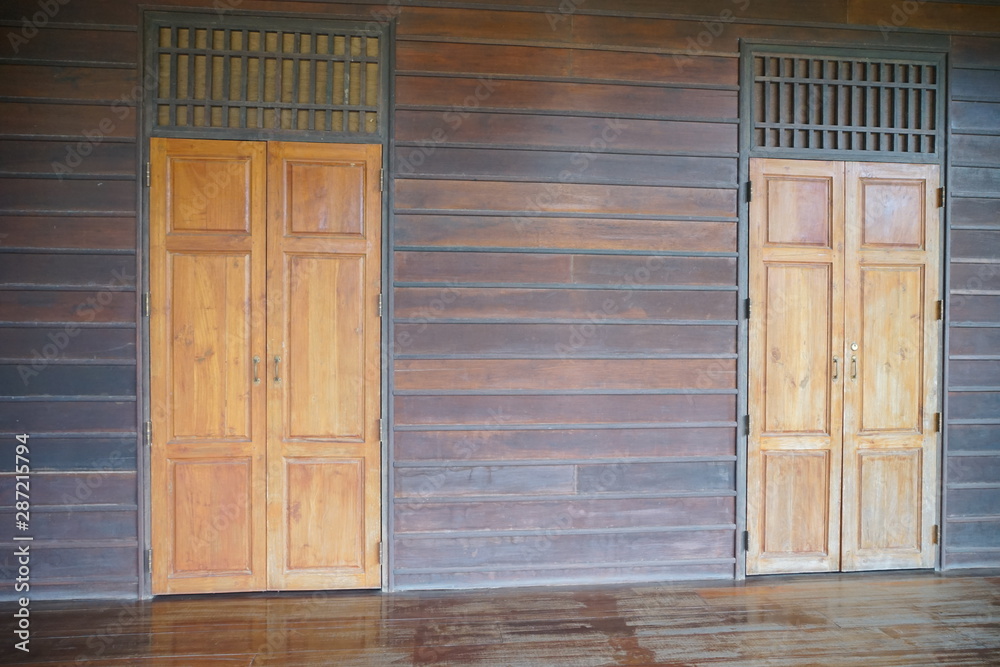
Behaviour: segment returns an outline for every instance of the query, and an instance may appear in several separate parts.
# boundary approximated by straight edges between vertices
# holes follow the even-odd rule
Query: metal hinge
[[[749,298],[745,299],[745,316],[749,321],[751,314],[751,301]]]
[[[744,418],[745,428],[748,433],[750,431],[751,419],[749,414],[746,414]]]
[[[145,166],[145,186],[150,188],[151,182],[151,165],[148,161]]]
[[[939,525],[933,525],[931,529],[931,544],[938,544],[939,540]]]
[[[149,317],[150,313],[150,292],[146,292],[142,294],[141,301],[142,315],[145,317]]]
[[[944,187],[939,187],[937,191],[937,207],[940,208],[944,207],[945,203],[946,191]]]
[[[147,420],[144,424],[144,431],[145,443],[147,447],[151,447],[152,441],[152,422]]]
[[[378,316],[381,317],[383,316],[383,295],[381,292],[378,296]]]
[[[150,573],[152,569],[152,556],[153,552],[152,548],[150,548],[145,550],[144,558],[145,560],[145,570]]]
[[[743,531],[743,551],[749,551],[749,531]]]
[[[746,186],[746,201],[751,203],[752,199],[752,181],[747,181]]]
[[[384,189],[384,181],[385,183],[384,174],[384,168],[380,168],[380,192],[385,190]]]
[[[384,562],[384,543],[379,541],[378,548],[378,561],[380,564]]]
[[[933,420],[933,432],[938,434],[941,430],[941,413],[934,413]]]
[[[943,300],[937,300],[935,304],[935,320],[942,320],[944,315]]]
[[[386,437],[385,422],[383,418],[379,418],[379,437],[381,441],[385,441]]]

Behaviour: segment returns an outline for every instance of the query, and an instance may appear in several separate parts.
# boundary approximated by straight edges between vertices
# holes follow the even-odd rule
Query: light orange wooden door
[[[270,587],[278,589],[356,588],[379,586],[380,496],[380,332],[378,306],[380,287],[380,146],[368,145],[330,145],[275,143],[268,147],[268,297],[269,385],[268,504],[268,567]]]
[[[848,376],[845,382],[845,403],[843,489],[843,570],[933,567],[935,552],[931,538],[937,510],[938,435],[934,424],[938,401],[940,326],[936,313],[939,286],[939,214],[937,206],[938,172],[937,166],[866,163],[847,163],[845,184],[847,209],[845,355],[848,360]]]
[[[263,143],[151,139],[150,254],[151,327],[150,334],[152,430],[151,484],[153,593],[180,593],[260,590],[266,586],[265,536],[266,438],[264,383],[254,383],[254,358],[265,355],[264,328],[265,286],[265,147]]]
[[[151,392],[153,408],[152,488],[154,593],[208,592],[277,589],[378,587],[380,580],[378,550],[380,531],[380,334],[378,304],[380,285],[380,146],[153,139],[151,144],[150,245],[151,287]]]
[[[928,567],[934,565],[933,526],[936,514],[937,436],[932,425],[938,400],[939,324],[934,318],[939,283],[937,187],[936,166],[800,161],[764,159],[750,161],[754,195],[751,205],[750,296],[754,309],[750,322],[750,426],[748,452],[748,574]]]
[[[835,162],[808,162],[784,160],[753,160],[750,167],[754,193],[751,201],[750,296],[753,310],[749,325],[750,445],[748,451],[748,532],[747,574],[835,571],[840,567],[840,476],[842,449],[842,419],[843,271],[843,165]]]

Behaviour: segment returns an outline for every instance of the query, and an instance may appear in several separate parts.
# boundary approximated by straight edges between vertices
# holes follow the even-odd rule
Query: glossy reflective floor
[[[939,575],[928,573],[825,575],[756,578],[743,582],[387,594],[364,592],[169,597],[148,602],[32,603],[30,655],[14,651],[9,638],[0,649],[0,664],[197,666],[202,665],[347,665],[354,666],[429,665],[551,666],[686,665],[1000,665],[1000,571],[971,576]],[[13,606],[2,606],[7,629]]]

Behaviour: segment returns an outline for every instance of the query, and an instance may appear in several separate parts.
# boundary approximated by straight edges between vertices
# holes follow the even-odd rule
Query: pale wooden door
[[[266,445],[265,384],[254,381],[254,360],[265,354],[265,330],[257,324],[265,318],[265,190],[266,164],[264,143],[151,139],[150,256],[151,333],[150,337],[152,430],[151,491],[153,569],[153,593],[181,593],[256,590],[266,587],[265,532]]]
[[[939,283],[937,187],[936,166],[773,160],[752,160],[750,267],[750,424],[748,454],[748,574],[929,567],[934,563],[933,533],[937,493],[937,435],[933,426],[938,399],[939,325],[935,318]]]
[[[860,570],[933,567],[935,552],[932,542],[937,506],[938,453],[935,414],[938,408],[940,331],[936,305],[939,297],[939,215],[937,206],[938,170],[936,166],[865,163],[846,164],[846,207],[849,223],[846,235],[846,359],[843,485],[843,570]]]
[[[749,326],[750,445],[748,452],[748,574],[835,571],[840,568],[840,481],[842,442],[843,252],[844,237],[843,164],[835,162],[808,162],[785,160],[753,160],[750,167],[752,184],[750,254],[750,290],[752,310]]]
[[[380,263],[380,146],[371,145],[329,145],[281,143],[268,147],[268,357],[273,367],[268,382],[268,570],[271,589],[361,588],[379,586],[380,498],[380,330],[379,321]]]
[[[151,333],[153,593],[378,587],[379,583],[380,487],[380,335],[378,304],[380,285],[380,146],[154,139],[151,143],[150,234]]]

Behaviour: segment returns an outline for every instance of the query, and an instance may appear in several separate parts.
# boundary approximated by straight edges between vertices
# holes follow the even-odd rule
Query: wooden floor
[[[197,666],[202,665],[489,665],[494,666],[731,665],[1000,665],[1000,571],[974,576],[945,576],[926,573],[829,575],[755,578],[747,582],[393,594],[345,593],[192,596],[165,598],[143,603],[32,603],[30,655],[12,650],[9,631],[0,650],[0,664]],[[3,605],[3,617],[10,620],[11,605]]]

